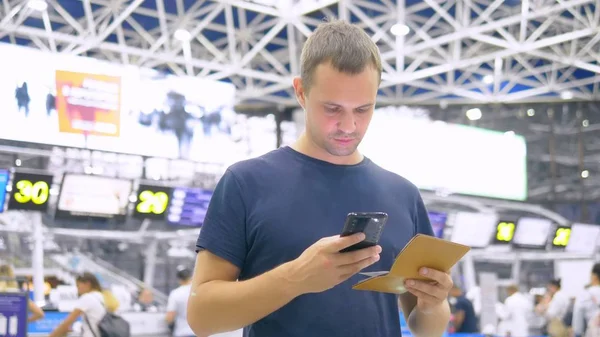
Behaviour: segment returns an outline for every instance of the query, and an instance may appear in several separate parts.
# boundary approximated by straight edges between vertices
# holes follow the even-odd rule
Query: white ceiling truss
[[[0,40],[38,48],[46,51],[90,56],[117,62],[161,69],[174,73],[230,81],[239,89],[239,102],[295,105],[290,79],[299,72],[299,56],[303,41],[325,17],[345,18],[362,26],[380,47],[384,70],[380,102],[386,104],[478,103],[550,101],[559,100],[566,90],[576,100],[600,100],[600,0],[385,0],[377,1],[343,0],[339,1],[317,0],[244,1],[240,0],[203,1],[171,0],[47,0],[48,10],[42,12],[31,9],[27,0],[0,0]],[[389,29],[396,23],[406,24],[411,30],[407,36],[393,36]],[[176,29],[186,29],[193,36],[189,44],[173,39]]]

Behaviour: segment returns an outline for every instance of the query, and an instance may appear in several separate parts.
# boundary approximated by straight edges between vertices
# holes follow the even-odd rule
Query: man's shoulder
[[[379,179],[384,180],[387,185],[399,190],[403,192],[419,193],[418,187],[408,179],[401,175],[397,173],[388,170],[380,166],[374,162],[371,162],[371,166],[376,175]]]
[[[260,156],[243,160],[235,163],[228,167],[228,171],[234,174],[235,177],[241,178],[258,173],[263,173],[267,170],[280,169],[281,165],[285,165],[285,149],[280,148],[268,152]]]

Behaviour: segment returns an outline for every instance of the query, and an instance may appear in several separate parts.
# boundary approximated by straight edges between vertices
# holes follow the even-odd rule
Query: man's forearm
[[[415,306],[410,314],[407,322],[410,329],[414,336],[419,337],[441,337],[446,331],[449,323],[450,315],[450,310],[448,302],[445,301],[437,307],[437,308],[426,313],[422,312]]]
[[[301,294],[294,285],[290,284],[286,276],[289,264],[285,264],[266,273],[252,279],[238,282],[222,281],[211,281],[200,285],[192,291],[188,305],[188,311],[187,315],[190,326],[198,337],[203,337],[217,333],[240,329],[261,319],[285,305]]]

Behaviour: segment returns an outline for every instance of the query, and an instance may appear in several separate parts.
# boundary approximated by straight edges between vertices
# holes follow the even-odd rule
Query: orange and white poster
[[[59,131],[65,133],[73,133],[86,135],[119,137],[120,133],[121,81],[120,77],[56,70],[56,110],[58,114]]]

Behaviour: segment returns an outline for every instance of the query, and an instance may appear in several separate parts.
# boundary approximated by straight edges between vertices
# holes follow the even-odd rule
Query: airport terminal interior
[[[452,311],[445,336],[577,337],[596,336],[600,320],[600,270],[598,248],[600,233],[600,1],[594,0],[94,0],[2,0],[0,10],[0,337],[82,335],[86,322],[81,316],[63,332],[62,327],[72,311],[82,305],[81,284],[97,285],[113,316],[128,323],[131,337],[182,337],[169,318],[175,309],[169,298],[192,277],[196,256],[196,244],[215,187],[229,166],[293,144],[305,129],[305,112],[300,108],[291,83],[300,73],[300,56],[304,43],[318,25],[328,19],[342,19],[361,27],[379,48],[383,72],[371,124],[358,150],[378,165],[409,180],[420,190],[435,237],[471,248],[449,271],[456,288],[447,297]],[[412,335],[402,314],[397,318],[404,337]],[[242,329],[226,332],[222,336],[242,336]],[[476,329],[464,330],[466,321],[475,321]]]

